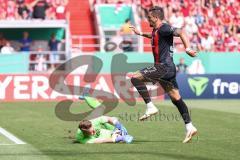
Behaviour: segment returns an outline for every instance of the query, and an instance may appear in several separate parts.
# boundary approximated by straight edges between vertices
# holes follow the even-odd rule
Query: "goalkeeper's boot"
[[[143,121],[150,117],[151,116],[152,116],[158,113],[158,109],[151,103],[151,105],[148,105],[147,103],[147,109],[144,115],[142,117],[141,116],[139,120],[142,121]]]
[[[86,96],[89,94],[90,86],[85,86],[87,87],[84,87],[82,95],[79,96],[80,101],[81,100],[85,100]]]
[[[197,130],[193,125],[188,129],[187,130],[186,135],[184,141],[183,139],[183,143],[187,143],[191,141],[192,137],[197,134]]]
[[[80,101],[81,100],[84,100],[88,105],[89,107],[94,109],[100,106],[101,104],[96,98],[92,97],[89,96],[89,93],[90,87],[88,86],[83,89],[83,94],[79,96]]]

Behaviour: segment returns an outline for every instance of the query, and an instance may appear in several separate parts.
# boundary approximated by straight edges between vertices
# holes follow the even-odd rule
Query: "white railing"
[[[119,35],[115,35],[109,36],[111,35],[106,36],[94,35],[72,35],[71,38],[71,44],[72,52],[80,52],[78,53],[85,52],[111,52],[124,52],[124,50],[122,46],[124,42],[124,38],[126,41],[131,40],[131,45],[133,53],[134,52],[141,52],[139,53],[146,52],[151,52],[152,47],[150,41],[148,42],[150,43],[144,43],[138,40],[140,36],[134,35],[123,36]],[[174,40],[174,52],[183,52],[184,50],[183,45],[179,37],[175,37]],[[110,49],[107,48],[109,47]]]
[[[118,35],[110,36],[104,36],[104,41],[102,41],[103,37],[96,35],[74,35],[71,37],[71,41],[72,47],[71,47],[74,51],[85,52],[91,48],[95,51],[105,52],[110,51],[117,51],[115,52],[124,51],[139,51],[139,48],[147,47],[151,48],[151,44],[145,44],[142,46],[140,46],[138,38],[140,37],[135,35],[122,36]]]
[[[120,28],[114,28],[116,27],[111,28],[107,27],[107,28],[102,27],[101,22],[100,14],[99,12],[99,8],[103,6],[114,7],[116,7],[116,4],[104,4],[96,3],[92,9],[95,13],[94,14],[94,20],[97,34],[101,37],[98,38],[99,42],[99,45],[97,45],[99,51],[103,52],[104,50],[105,52],[105,44],[108,44],[108,42],[106,42],[106,38],[105,36],[110,34],[111,35],[116,34],[118,33]],[[128,4],[126,4],[126,6],[128,6],[132,8],[133,16],[133,21],[132,23],[136,26],[138,30],[141,30],[140,20],[137,13],[137,8],[135,4],[131,4],[131,6]],[[133,47],[132,45],[134,51],[142,52],[144,51],[143,44],[143,38],[141,37],[137,37],[139,38],[135,38],[135,42],[132,43]],[[117,49],[117,51],[121,51],[123,49],[119,48],[121,49]],[[93,1],[91,1],[90,4],[93,4]],[[125,4],[122,4],[123,7]],[[78,47],[77,45],[76,48]],[[115,41],[114,43],[116,43]],[[121,43],[120,41],[119,43]],[[139,46],[136,46],[137,45]]]
[[[44,20],[36,19],[32,19],[30,20],[0,20],[0,28],[67,28],[68,26],[68,22],[65,20]]]
[[[55,69],[58,65],[63,63],[68,59],[68,55],[66,52],[62,51],[32,51],[28,52],[21,53],[23,54],[29,54],[29,70],[32,71],[46,71]]]

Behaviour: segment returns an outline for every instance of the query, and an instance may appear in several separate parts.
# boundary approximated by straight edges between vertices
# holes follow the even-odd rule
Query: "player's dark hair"
[[[89,130],[87,129],[91,128],[92,124],[89,120],[82,120],[79,125],[79,129],[83,131],[83,132]]]
[[[154,7],[150,8],[148,12],[150,13],[151,11],[151,15],[160,19],[160,20],[164,20],[165,16],[164,18],[164,11],[162,7],[156,6],[152,6]]]

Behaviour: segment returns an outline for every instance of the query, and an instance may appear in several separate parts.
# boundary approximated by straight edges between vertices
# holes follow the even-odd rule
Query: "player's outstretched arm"
[[[111,124],[116,127],[114,128],[120,131],[119,132],[122,134],[120,135],[127,135],[128,133],[127,129],[125,128],[123,124],[122,125],[116,117],[112,117],[104,116],[106,122]]]
[[[115,143],[115,139],[111,138],[98,138],[94,139],[92,143],[96,144],[107,143]]]
[[[133,137],[129,135],[125,136],[124,136],[117,134],[113,134],[111,138],[97,138],[92,141],[88,141],[91,143],[97,144],[104,143],[118,143],[120,142],[131,143],[133,139]]]
[[[104,116],[103,118],[107,119],[105,120],[106,122],[111,124],[115,126],[117,128],[125,127],[119,122],[119,120],[115,117]]]
[[[177,29],[174,30],[173,35],[177,37],[181,37],[180,38],[184,45],[186,53],[190,56],[193,57],[195,57],[197,54],[198,53],[190,48],[190,44],[189,40],[186,35],[182,29],[177,28]]]
[[[150,34],[143,33],[137,30],[135,26],[130,26],[130,27],[135,34],[138,35],[151,39],[152,37],[152,35]]]

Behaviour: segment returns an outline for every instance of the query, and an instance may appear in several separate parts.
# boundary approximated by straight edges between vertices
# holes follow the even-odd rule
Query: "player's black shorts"
[[[150,66],[141,70],[140,71],[140,72],[144,77],[147,81],[155,83],[159,82],[161,86],[166,89],[167,88],[173,88],[178,89],[178,85],[176,79],[176,70],[175,65],[171,65],[171,66],[165,64],[159,63],[161,64],[155,64],[152,66]]]

